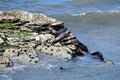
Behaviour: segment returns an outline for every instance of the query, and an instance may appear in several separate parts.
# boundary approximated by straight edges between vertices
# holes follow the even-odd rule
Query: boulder
[[[36,26],[49,25],[60,25],[64,23],[60,21],[55,20],[57,19],[50,18],[46,16],[43,14],[33,14],[29,12],[17,10],[18,11],[13,11],[1,12],[0,15],[0,22],[5,22],[14,23],[16,25],[22,25],[31,26],[35,26],[38,25]]]
[[[0,64],[2,64],[7,67],[5,63],[13,64],[11,60],[15,60],[24,64],[31,63],[37,63],[39,60],[39,55],[42,53],[60,58],[66,58],[68,59],[77,58],[77,57],[86,55],[88,52],[88,50],[86,46],[77,40],[77,38],[73,36],[71,32],[66,28],[64,27],[63,22],[59,21],[55,20],[57,19],[50,18],[43,14],[34,14],[27,12],[17,10],[19,11],[12,11],[4,12],[0,13],[0,23],[2,23],[0,29],[0,34],[5,33],[6,36],[2,36],[0,37],[0,41],[4,40],[0,45],[2,44],[6,44],[1,47],[1,53],[4,55],[1,55],[0,62],[1,62]],[[4,24],[5,28],[2,28]],[[16,29],[13,29],[17,27],[20,27]],[[11,66],[13,65],[8,65],[8,67]],[[12,30],[11,28],[12,26]],[[40,53],[37,53],[38,52]]]
[[[20,24],[27,22],[28,22],[32,19],[33,15],[33,14],[28,12],[22,11],[16,10],[18,11],[9,11],[0,13],[0,22],[4,22],[15,23],[22,23]]]

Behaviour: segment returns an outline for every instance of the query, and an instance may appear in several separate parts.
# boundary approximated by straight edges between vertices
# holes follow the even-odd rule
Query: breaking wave
[[[80,23],[87,24],[102,25],[120,25],[120,11],[114,10],[112,11],[103,11],[91,12],[87,11],[89,12],[83,12],[76,14],[69,14],[55,15],[51,17],[54,17],[58,19],[58,20],[67,21],[74,23]]]

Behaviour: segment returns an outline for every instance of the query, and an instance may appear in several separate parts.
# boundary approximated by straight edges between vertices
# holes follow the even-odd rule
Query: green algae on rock
[[[6,58],[7,57],[9,62],[10,62],[14,59],[15,59],[22,62],[29,63],[35,63],[39,62],[39,57],[37,56],[41,53],[43,53],[61,58],[75,58],[78,56],[85,55],[88,51],[86,46],[85,46],[81,43],[73,36],[71,32],[66,29],[61,21],[57,21],[56,19],[50,18],[46,16],[43,14],[34,14],[27,12],[17,10],[19,11],[13,11],[1,12],[0,15],[0,36],[1,34],[0,41],[0,46],[2,46],[0,50],[0,53],[2,58]],[[3,63],[6,61],[1,60],[1,64],[3,61]],[[7,44],[7,46],[5,45],[1,45],[3,44]],[[39,53],[35,52],[37,51],[41,52]],[[82,46],[77,46],[80,44]],[[70,38],[73,37],[74,37],[74,39]],[[11,64],[9,67],[12,66]],[[3,65],[5,65],[4,63]],[[76,50],[77,49],[79,50]],[[14,66],[14,63],[13,64]]]
[[[43,14],[34,14],[27,12],[17,10],[19,11],[13,11],[1,12],[0,15],[0,66],[10,67],[14,65],[14,60],[15,60],[24,64],[32,63],[34,64],[38,62],[39,62],[39,55],[41,54],[45,54],[53,56],[60,58],[75,59],[78,57],[86,55],[89,51],[85,45],[79,41],[78,40],[68,29],[64,26],[62,21],[57,21],[56,19],[47,17]],[[106,59],[104,59],[104,62],[106,62]]]
[[[20,29],[20,26],[16,26],[9,23],[0,23],[0,29],[14,29],[12,30]]]

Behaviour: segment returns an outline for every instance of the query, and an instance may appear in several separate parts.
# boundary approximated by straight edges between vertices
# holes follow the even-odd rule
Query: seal
[[[73,36],[71,32],[66,29],[68,28],[61,28],[63,29],[58,30],[60,31],[54,30],[53,31],[54,34],[53,34],[55,37],[54,42],[53,40],[52,45],[58,43],[59,43],[63,46],[67,46],[72,52],[73,53],[67,53],[71,55],[71,58],[77,58],[79,56],[83,56],[87,53],[89,52],[87,47],[82,43],[77,40],[76,37]],[[52,28],[49,29],[52,31]]]
[[[56,32],[56,36],[62,34],[60,33],[65,33],[63,32],[67,31],[67,28],[64,28],[60,29],[60,30]]]
[[[71,68],[59,67],[60,70],[68,70],[73,69]]]
[[[53,42],[53,44],[54,44],[60,41],[72,32],[69,31],[66,31],[57,36]]]
[[[62,41],[61,42],[62,45],[66,45],[73,44],[77,43],[76,39],[72,38],[74,39],[70,39]]]
[[[104,57],[103,57],[102,53],[101,53],[98,51],[94,52],[92,52],[91,55],[92,57],[97,58],[101,61],[104,61]]]
[[[101,52],[97,51],[93,52],[91,52],[91,56],[94,58],[101,60],[100,61],[112,64],[115,64],[113,62],[104,58]]]
[[[61,42],[65,42],[71,40],[76,39],[76,37],[69,37],[67,38],[66,38],[62,40],[61,41]]]
[[[50,33],[54,35],[56,36],[54,37],[56,37],[62,33],[63,33],[68,30],[66,29],[68,28],[63,28],[58,31],[57,31],[51,27],[49,27]]]

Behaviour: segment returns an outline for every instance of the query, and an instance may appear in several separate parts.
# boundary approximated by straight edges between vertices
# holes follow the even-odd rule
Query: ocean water
[[[104,57],[114,62],[116,64],[115,65],[103,63],[92,59],[88,56],[86,56],[79,60],[74,62],[72,61],[68,61],[63,59],[59,59],[52,57],[44,55],[39,56],[41,60],[38,64],[34,65],[18,65],[11,68],[0,68],[0,80],[120,80],[120,28],[120,0],[0,0],[0,11],[17,10],[23,10],[28,11],[34,13],[42,13],[47,15],[47,16],[55,18],[64,22],[65,26],[76,36],[78,40],[82,42],[87,46],[90,51],[100,51],[103,53]],[[60,70],[59,67],[61,66],[67,68],[67,70]]]

